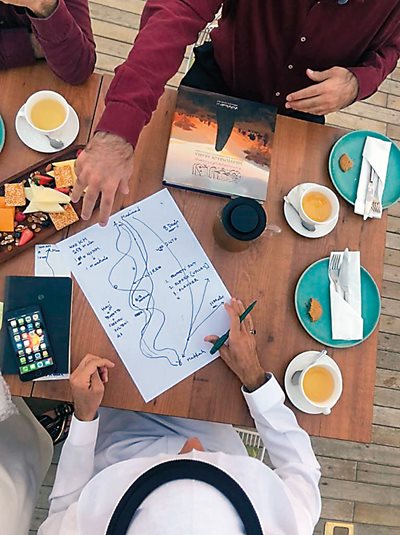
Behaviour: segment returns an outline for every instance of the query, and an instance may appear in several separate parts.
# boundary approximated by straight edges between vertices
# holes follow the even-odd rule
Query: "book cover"
[[[50,277],[10,276],[5,279],[4,306],[4,313],[33,305],[38,305],[42,311],[56,363],[57,369],[55,374],[44,377],[38,380],[61,379],[68,378],[70,370],[70,343],[71,321],[72,287],[72,280],[68,277]],[[17,361],[8,334],[6,322],[4,320],[0,333],[0,345],[1,349],[0,360],[0,368],[3,374],[18,374]]]
[[[181,86],[178,91],[177,103],[173,119],[169,145],[164,172],[164,184],[227,196],[243,196],[261,201],[266,200],[276,116],[276,107],[251,101]]]

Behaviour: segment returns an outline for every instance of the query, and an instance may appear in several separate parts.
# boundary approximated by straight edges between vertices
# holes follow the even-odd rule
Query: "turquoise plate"
[[[330,153],[329,160],[329,173],[333,184],[341,196],[350,203],[354,205],[356,199],[359,177],[362,161],[362,153],[366,137],[369,136],[392,142],[392,147],[390,152],[386,182],[382,200],[383,208],[387,208],[396,202],[400,199],[400,149],[388,138],[382,134],[371,131],[363,131],[361,130],[348,133],[338,140],[333,147]],[[346,172],[342,171],[339,166],[339,157],[345,153],[352,159],[354,164],[352,169]]]
[[[301,276],[297,284],[295,292],[295,307],[300,322],[309,335],[322,344],[331,347],[345,348],[354,346],[361,343],[368,338],[375,329],[379,320],[381,305],[379,290],[374,280],[367,270],[361,267],[361,284],[362,306],[362,314],[364,321],[363,340],[333,340],[331,336],[331,320],[329,287],[328,268],[329,259],[325,258],[318,261],[307,268]],[[323,313],[319,321],[312,322],[308,314],[308,305],[311,297],[313,297],[321,303],[323,309]]]
[[[2,151],[5,141],[5,128],[3,120],[0,114],[0,152]]]

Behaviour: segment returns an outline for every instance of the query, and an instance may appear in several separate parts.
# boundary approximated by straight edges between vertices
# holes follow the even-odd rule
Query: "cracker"
[[[349,171],[353,166],[354,165],[353,162],[349,156],[345,153],[341,155],[339,159],[339,166],[342,171],[345,172]]]
[[[75,182],[74,175],[70,165],[60,166],[54,167],[53,172],[54,172],[56,187],[59,188],[67,188],[73,186]]]
[[[26,202],[24,185],[21,181],[20,183],[5,184],[5,205],[9,207],[14,206],[25,206]]]
[[[49,215],[57,231],[62,229],[78,221],[79,218],[73,207],[70,204],[65,206],[65,211],[61,213],[50,213]]]

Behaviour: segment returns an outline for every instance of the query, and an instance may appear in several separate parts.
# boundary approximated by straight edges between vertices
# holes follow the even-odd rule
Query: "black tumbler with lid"
[[[230,251],[238,252],[247,249],[252,241],[256,240],[266,229],[267,221],[267,216],[261,204],[252,199],[239,197],[228,202],[219,213],[216,221],[214,225],[214,235],[216,240],[221,247]]]

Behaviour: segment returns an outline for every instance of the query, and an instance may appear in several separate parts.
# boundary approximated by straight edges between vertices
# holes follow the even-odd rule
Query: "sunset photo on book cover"
[[[164,183],[171,185],[228,196],[244,196],[262,201],[266,199],[276,115],[275,107],[242,99],[181,86],[179,90],[173,122],[164,174]]]

